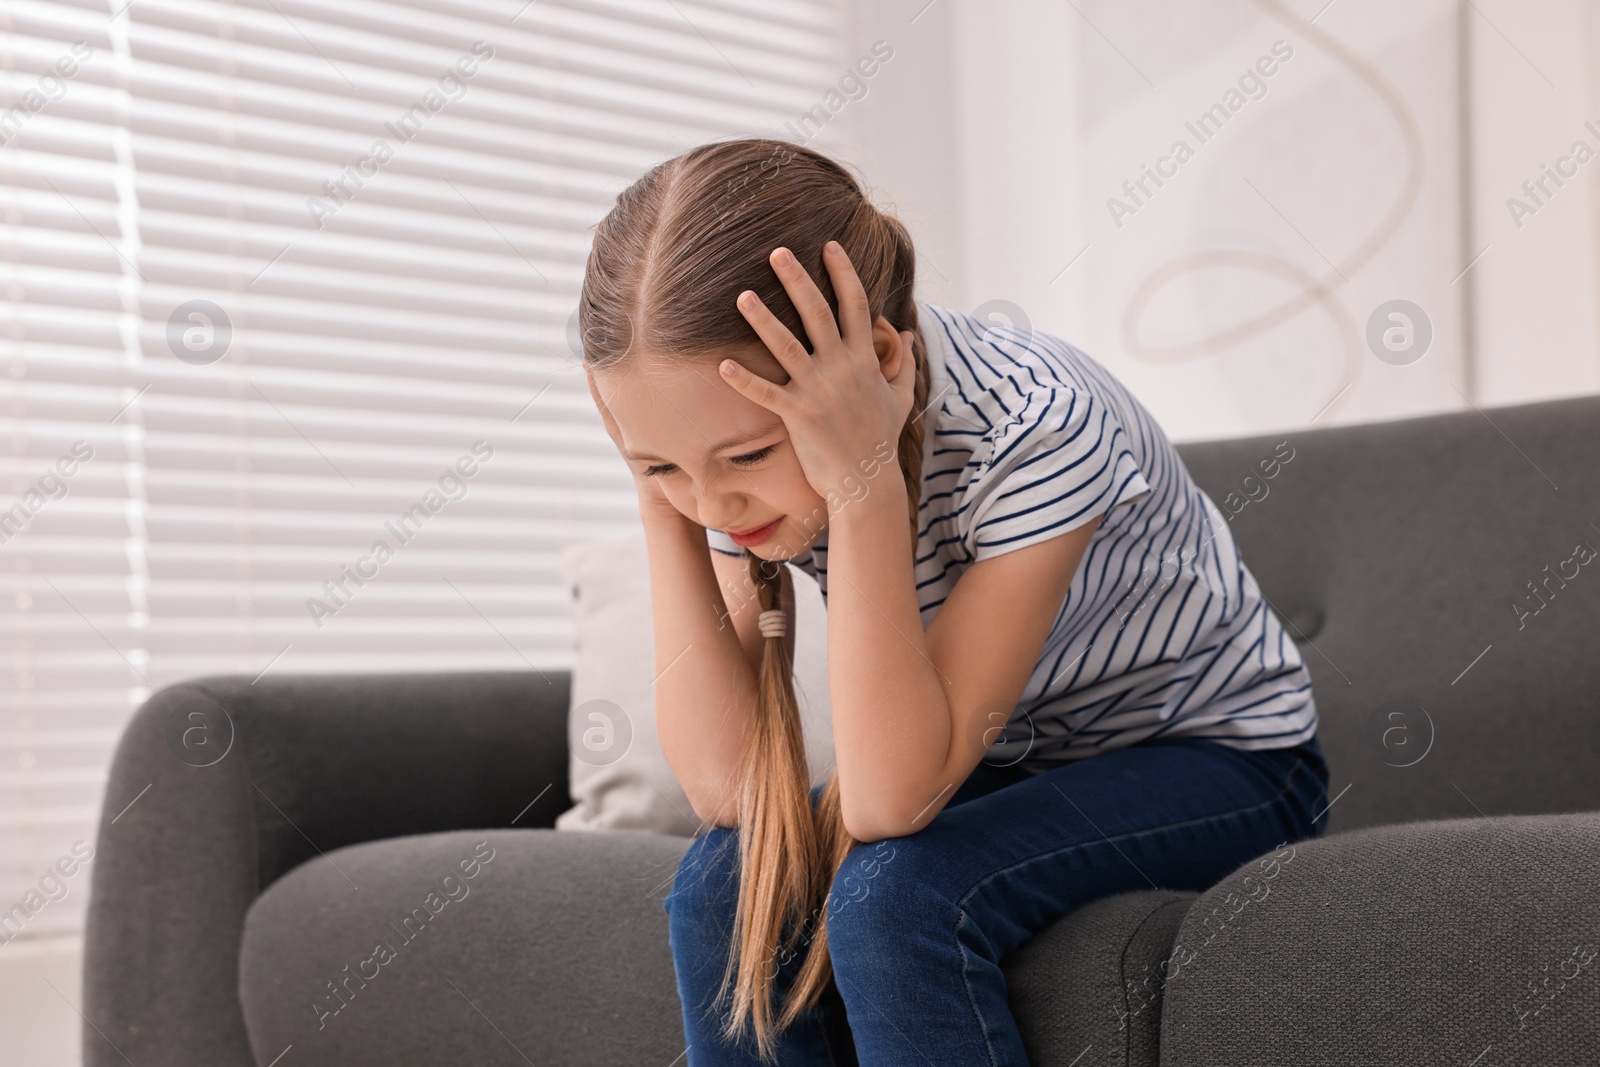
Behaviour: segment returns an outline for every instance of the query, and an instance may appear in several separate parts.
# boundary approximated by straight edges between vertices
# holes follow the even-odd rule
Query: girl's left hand
[[[825,296],[788,249],[779,247],[770,260],[800,315],[813,350],[811,354],[751,290],[741,294],[737,306],[790,377],[785,386],[770,382],[731,360],[721,362],[723,378],[743,396],[781,417],[808,481],[819,495],[828,497],[880,462],[885,452],[894,453],[912,406],[916,371],[911,331],[898,332],[899,352],[880,364],[874,345],[872,321],[866,293],[841,244],[829,240],[822,253],[838,300],[842,335]]]

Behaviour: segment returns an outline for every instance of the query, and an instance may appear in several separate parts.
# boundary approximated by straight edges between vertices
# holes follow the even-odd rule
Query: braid
[[[901,473],[906,486],[911,530],[911,541],[914,557],[918,539],[922,484],[922,471],[926,420],[924,416],[928,400],[930,376],[926,364],[926,349],[922,340],[921,329],[917,328],[913,333],[912,349],[916,359],[918,373],[915,378],[911,414],[901,431],[897,447],[897,452]]]

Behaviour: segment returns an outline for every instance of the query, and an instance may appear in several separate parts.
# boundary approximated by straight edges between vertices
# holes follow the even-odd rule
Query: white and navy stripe
[[[994,328],[967,314],[919,303],[931,364],[915,576],[923,624],[928,626],[967,566],[1065,533],[1103,515],[1007,730],[1006,749],[1032,738],[1023,766],[1039,768],[1157,738],[1202,737],[1247,749],[1295,746],[1315,734],[1317,717],[1308,670],[1241,558],[1220,510],[1194,482],[1154,417],[1102,365],[1066,342],[1040,331]],[[827,530],[792,561],[827,590]],[[737,555],[744,552],[721,531],[707,531],[711,547]]]

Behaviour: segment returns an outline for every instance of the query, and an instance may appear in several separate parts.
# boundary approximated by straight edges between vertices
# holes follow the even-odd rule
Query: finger
[[[804,380],[805,376],[814,373],[813,358],[806,348],[773,313],[753,291],[746,290],[737,301],[740,310],[770,351],[784,368],[792,381]]]
[[[779,246],[770,257],[770,261],[800,315],[814,354],[821,355],[825,351],[831,351],[841,339],[831,307],[809,273],[797,260],[789,249]]]
[[[719,366],[719,375],[740,395],[783,417],[787,406],[788,394],[785,388],[754,374],[735,360],[723,359]]]
[[[837,240],[829,240],[824,247],[824,261],[828,268],[839,307],[839,325],[846,348],[854,351],[859,344],[871,345],[872,320],[869,301],[863,285],[848,255]]]

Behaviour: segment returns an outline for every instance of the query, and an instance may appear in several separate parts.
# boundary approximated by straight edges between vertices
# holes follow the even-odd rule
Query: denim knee
[[[910,925],[922,922],[945,923],[955,911],[952,903],[941,899],[929,865],[938,861],[921,833],[855,845],[841,865],[832,882],[828,899],[827,932],[830,956],[846,960],[862,949],[879,954],[902,937]]]
[[[713,827],[692,841],[680,861],[670,889],[663,901],[663,909],[674,919],[698,919],[725,914],[730,919],[737,899],[739,860],[739,838],[735,828]]]

